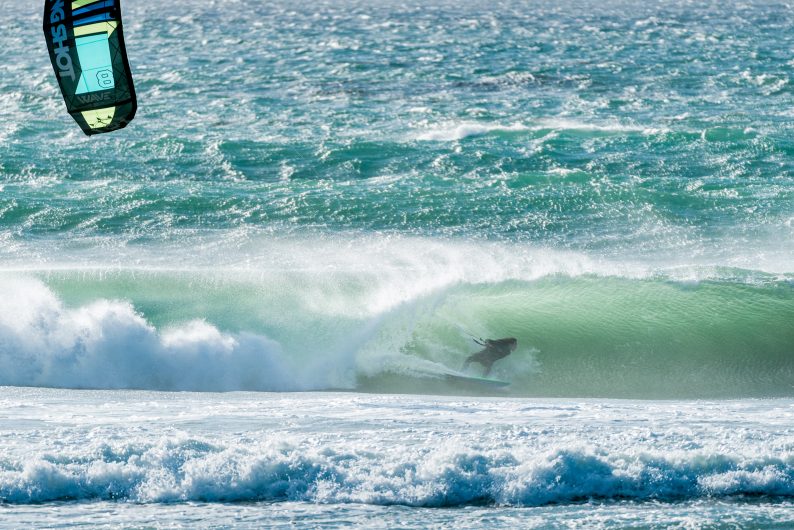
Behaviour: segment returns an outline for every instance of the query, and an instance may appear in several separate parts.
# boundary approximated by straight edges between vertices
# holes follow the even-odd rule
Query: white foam
[[[79,388],[132,388],[174,390],[283,390],[310,387],[312,382],[300,378],[283,358],[280,346],[265,336],[250,334],[230,335],[203,321],[193,321],[170,329],[158,330],[144,319],[129,303],[102,299],[78,308],[68,308],[40,281],[28,278],[0,278],[0,385],[41,386]]]
[[[562,118],[542,119],[530,124],[515,123],[509,124],[488,122],[466,121],[450,121],[431,126],[416,133],[411,139],[422,141],[458,141],[466,138],[498,132],[503,133],[517,133],[531,131],[575,131],[590,132],[623,133],[633,132],[647,135],[658,134],[665,131],[665,129],[622,124],[618,123],[591,123]]]
[[[494,132],[519,132],[532,130],[530,128],[521,124],[504,125],[500,124],[475,122],[451,122],[430,128],[416,135],[414,139],[422,141],[455,141],[470,137],[483,135]]]
[[[479,400],[346,395],[342,394],[273,396],[251,395],[164,396],[156,393],[35,393],[4,389],[2,395],[8,418],[0,431],[5,451],[0,461],[0,502],[24,504],[62,500],[123,500],[138,503],[260,501],[291,501],[434,507],[477,505],[538,506],[593,500],[679,501],[763,495],[774,497],[794,496],[794,460],[791,453],[790,402],[659,402]],[[52,422],[58,423],[58,443],[52,436]]]

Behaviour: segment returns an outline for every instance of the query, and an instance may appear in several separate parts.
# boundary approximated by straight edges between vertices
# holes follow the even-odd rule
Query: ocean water
[[[125,37],[140,103],[135,122],[117,133],[86,139],[64,110],[41,35],[42,5],[12,0],[0,2],[0,164],[0,526],[124,525],[133,527],[260,526],[452,528],[582,527],[784,528],[794,526],[794,110],[794,13],[785,2],[450,1],[334,0],[306,3],[177,0],[166,4],[124,0]],[[511,383],[503,390],[448,380],[477,347],[471,337],[518,337],[519,350],[494,366],[493,376]]]

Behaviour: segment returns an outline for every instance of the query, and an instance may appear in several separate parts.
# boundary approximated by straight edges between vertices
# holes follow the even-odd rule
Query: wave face
[[[187,269],[51,268],[43,271],[7,272],[0,279],[0,384],[81,388],[138,388],[158,390],[297,390],[342,388],[366,391],[481,393],[486,389],[445,382],[444,374],[460,369],[463,359],[477,348],[471,337],[517,337],[520,349],[495,365],[493,376],[510,381],[509,395],[630,397],[645,398],[793,396],[794,293],[792,278],[785,274],[706,266],[658,269],[625,262],[615,265],[576,254],[491,243],[443,243],[432,239],[267,241],[266,248],[281,258],[238,268]],[[364,258],[357,249],[370,249]],[[479,375],[476,364],[468,373]]]
[[[6,420],[0,434],[5,446],[0,465],[0,502],[22,504],[69,500],[127,500],[135,503],[289,501],[338,504],[399,505],[418,507],[494,506],[541,506],[582,501],[663,501],[755,497],[786,499],[794,498],[794,466],[790,430],[782,429],[790,415],[791,401],[695,402],[534,401],[360,396],[333,393],[272,395],[252,394],[210,395],[125,392],[76,392],[5,389],[3,395]],[[53,452],[49,434],[57,425],[61,445]]]

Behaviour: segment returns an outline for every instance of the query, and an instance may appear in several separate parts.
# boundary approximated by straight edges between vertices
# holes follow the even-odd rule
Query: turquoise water
[[[52,398],[64,405],[83,398],[80,389],[124,390],[125,399],[145,399],[149,391],[260,391],[278,396],[287,391],[338,391],[329,410],[343,416],[383,394],[452,394],[473,409],[485,394],[527,405],[548,397],[560,419],[577,399],[588,414],[609,408],[608,419],[665,439],[672,458],[651,442],[643,449],[583,424],[575,440],[551,437],[548,453],[520,449],[522,439],[497,430],[471,434],[436,469],[383,497],[352,495],[357,483],[373,487],[427,452],[397,438],[374,453],[404,455],[382,466],[363,452],[347,458],[374,482],[342,482],[323,498],[320,472],[298,496],[267,497],[273,483],[257,475],[252,492],[232,500],[275,502],[273,510],[300,515],[304,502],[350,506],[352,525],[368,520],[375,506],[394,505],[387,513],[410,528],[433,516],[439,528],[492,515],[489,525],[550,524],[548,505],[565,507],[560,527],[625,521],[628,526],[710,525],[689,516],[706,510],[711,520],[772,527],[790,505],[792,464],[789,401],[794,395],[794,63],[794,12],[783,2],[478,1],[459,3],[336,0],[310,3],[177,0],[166,5],[124,0],[125,35],[139,99],[137,119],[123,131],[86,139],[64,110],[41,35],[41,5],[0,0],[0,128],[0,386],[61,388]],[[217,524],[231,524],[225,494],[205,499],[182,484],[173,498],[146,488],[162,473],[184,473],[180,465],[138,465],[139,446],[83,454],[80,422],[64,424],[86,469],[56,460],[47,429],[17,435],[29,419],[14,417],[7,441],[34,440],[34,449],[0,460],[0,504],[19,525],[52,526],[52,512],[75,522],[115,502],[90,484],[93,471],[123,459],[135,475],[121,497],[128,524],[141,524],[165,502],[202,502]],[[494,375],[511,383],[504,391],[446,381],[477,348],[471,337],[518,337],[519,350],[494,366]],[[560,476],[613,477],[571,497],[534,495],[553,482],[556,458],[562,458]],[[414,488],[436,492],[477,477],[454,507],[466,513],[424,512],[434,502]],[[675,400],[646,422],[607,399]],[[465,417],[444,424],[445,404],[429,400],[429,429],[463,437]],[[340,420],[323,433],[306,430],[306,439],[332,451],[352,426]],[[677,415],[677,409],[697,410],[699,399],[717,400],[713,426]],[[733,421],[733,407],[757,407],[777,428],[763,433],[749,416]],[[175,433],[159,427],[136,438],[144,448],[159,447]],[[238,430],[270,445],[253,412]],[[209,393],[209,408],[235,407],[235,397]],[[538,420],[489,411],[500,426]],[[244,464],[235,441],[226,440],[218,452]],[[480,449],[489,443],[507,443],[511,460]],[[23,390],[3,389],[10,407],[29,399]],[[308,510],[303,523],[321,525],[329,512]],[[62,478],[63,490],[37,481],[49,471]],[[28,507],[36,500],[65,503],[53,512]],[[337,469],[321,454],[306,469]],[[538,448],[554,428],[528,436]],[[87,408],[101,405],[106,394],[91,394]],[[728,431],[747,437],[720,445]],[[28,473],[23,463],[30,459],[44,466]],[[505,466],[516,482],[496,480]],[[592,501],[605,517],[588,519]],[[199,449],[198,466],[216,450]]]
[[[164,12],[161,7],[133,0],[125,3],[129,49],[141,102],[140,118],[130,131],[95,139],[82,138],[66,118],[44,56],[34,52],[40,36],[38,7],[5,1],[2,49],[2,231],[9,241],[109,238],[135,244],[178,239],[197,230],[255,230],[270,234],[358,232],[520,241],[623,258],[627,255],[696,256],[726,260],[764,250],[786,263],[792,249],[792,169],[791,10],[782,2],[745,2],[724,7],[717,3],[664,2],[641,6],[631,2],[321,2],[301,7],[281,1],[258,5],[181,1]]]

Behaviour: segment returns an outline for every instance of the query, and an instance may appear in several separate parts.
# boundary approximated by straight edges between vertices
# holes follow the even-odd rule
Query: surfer
[[[517,348],[517,339],[513,338],[505,338],[503,339],[487,339],[483,340],[473,339],[478,344],[485,347],[483,350],[473,354],[466,359],[463,368],[464,372],[467,369],[470,363],[475,362],[480,364],[485,368],[483,376],[487,377],[496,361],[506,357]]]

